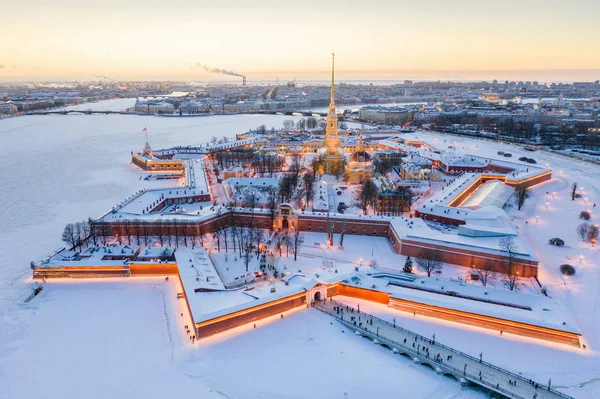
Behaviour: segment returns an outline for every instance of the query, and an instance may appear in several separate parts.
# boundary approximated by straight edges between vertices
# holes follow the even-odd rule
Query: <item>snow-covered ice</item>
[[[232,136],[263,124],[278,127],[289,117],[252,115],[197,118],[161,118],[149,116],[88,115],[16,117],[0,121],[0,136],[4,149],[0,162],[0,218],[3,227],[0,234],[0,397],[37,398],[42,392],[48,399],[73,397],[144,396],[149,398],[194,393],[201,397],[345,397],[397,397],[399,392],[410,398],[484,398],[482,392],[461,389],[454,380],[448,379],[355,336],[341,332],[342,328],[327,316],[316,311],[302,309],[259,322],[256,328],[243,326],[190,346],[181,327],[174,278],[168,283],[161,279],[51,282],[36,299],[24,305],[31,284],[29,262],[40,259],[62,245],[59,237],[64,224],[99,216],[139,189],[159,187],[169,182],[140,180],[141,172],[129,164],[131,151],[138,151],[144,144],[143,128],[147,126],[152,147],[157,148],[205,142],[213,136]],[[435,332],[440,341],[477,356],[482,349],[486,360],[544,382],[551,377],[555,387],[579,399],[600,397],[600,271],[597,266],[598,248],[582,242],[575,232],[580,210],[592,209],[592,222],[596,221],[594,203],[600,203],[599,167],[545,152],[531,153],[511,145],[418,132],[406,137],[419,137],[440,148],[448,147],[445,139],[473,155],[497,157],[496,151],[509,149],[514,155],[534,157],[540,166],[554,169],[554,179],[537,187],[521,212],[510,208],[509,216],[541,262],[539,278],[553,300],[570,310],[587,346],[585,350],[513,336],[498,336],[494,332],[427,318],[410,318],[407,314],[374,304],[361,304],[361,309],[401,321],[404,326],[425,335]],[[560,263],[572,263],[578,274],[565,280],[558,270]],[[582,188],[582,198],[573,202],[568,198],[570,186],[575,180]],[[546,241],[555,235],[568,242],[565,248],[550,247]],[[366,263],[372,258],[368,252],[353,262]],[[389,256],[382,242],[375,255]],[[307,257],[322,251],[314,246],[314,251],[306,248]],[[347,250],[351,257],[358,256],[353,246]],[[317,239],[308,238],[305,247]]]

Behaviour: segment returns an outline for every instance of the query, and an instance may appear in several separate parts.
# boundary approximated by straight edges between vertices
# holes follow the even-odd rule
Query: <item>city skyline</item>
[[[469,0],[448,4],[430,1],[420,3],[379,1],[369,5],[355,1],[321,4],[310,0],[301,6],[290,6],[267,0],[249,4],[235,1],[226,4],[199,4],[185,0],[170,6],[154,1],[122,3],[110,0],[100,6],[67,0],[60,0],[49,4],[36,0],[26,2],[9,1],[3,8],[0,31],[6,38],[19,31],[18,40],[0,44],[0,80],[89,80],[104,76],[114,79],[183,80],[216,81],[231,80],[230,76],[207,72],[198,65],[230,70],[248,77],[249,82],[276,79],[327,80],[328,54],[334,49],[339,61],[339,81],[364,80],[513,80],[564,81],[597,80],[600,75],[600,54],[595,50],[600,43],[600,28],[593,22],[600,9],[599,3],[586,0],[577,1],[577,6],[557,1],[504,2],[502,7]]]

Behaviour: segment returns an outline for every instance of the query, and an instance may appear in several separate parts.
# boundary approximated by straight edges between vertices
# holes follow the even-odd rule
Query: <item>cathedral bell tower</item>
[[[335,59],[334,53],[332,53],[332,66],[331,89],[331,94],[329,107],[328,114],[326,120],[326,131],[323,143],[324,146],[328,148],[336,148],[340,146],[340,139],[338,135],[338,119],[336,113],[335,104],[334,87]]]

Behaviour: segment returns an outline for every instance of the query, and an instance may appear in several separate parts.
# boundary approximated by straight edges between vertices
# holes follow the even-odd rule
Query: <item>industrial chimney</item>
[[[244,76],[242,76],[243,80],[243,86],[246,86],[246,77]]]

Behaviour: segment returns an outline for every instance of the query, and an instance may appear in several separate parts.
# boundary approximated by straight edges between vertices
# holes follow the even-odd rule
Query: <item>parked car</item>
[[[537,163],[535,159],[531,158],[528,158],[526,162],[530,163],[531,164],[535,164]]]
[[[503,151],[498,151],[497,154],[499,155],[503,155],[506,153]]]
[[[504,153],[503,156],[506,157],[512,157],[512,154],[510,153]]]

